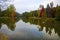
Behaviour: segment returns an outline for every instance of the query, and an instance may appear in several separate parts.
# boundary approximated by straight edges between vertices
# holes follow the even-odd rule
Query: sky
[[[26,11],[28,11],[37,10],[39,7],[39,5],[44,5],[45,9],[47,5],[47,4],[53,1],[55,7],[58,3],[60,6],[60,0],[15,0],[11,3],[13,3],[16,9],[16,11],[20,13],[21,14]]]

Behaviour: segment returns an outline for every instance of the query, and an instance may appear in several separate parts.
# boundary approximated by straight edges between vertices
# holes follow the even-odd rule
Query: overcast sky
[[[15,1],[11,3],[13,3],[15,7],[17,12],[22,13],[26,11],[36,10],[40,7],[38,6],[42,4],[43,5],[44,5],[45,8],[47,4],[53,1],[55,7],[57,5],[55,4],[60,4],[60,0],[13,0]]]

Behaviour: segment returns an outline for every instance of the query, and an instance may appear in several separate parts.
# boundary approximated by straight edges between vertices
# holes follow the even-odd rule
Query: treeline
[[[44,8],[45,12],[42,11],[43,13],[42,13],[43,15],[42,16],[47,18],[55,18],[56,20],[60,20],[60,6],[57,5],[56,7],[53,7],[53,3],[50,3],[50,5],[49,4],[47,4],[47,8]],[[34,18],[34,17],[40,17],[41,14],[40,14],[42,9],[41,10],[34,10],[34,11],[30,11],[30,12],[24,12],[22,15],[23,18],[30,18],[30,17],[33,17]],[[42,8],[43,8],[43,7]]]
[[[0,17],[16,17],[20,14],[18,13],[17,13],[15,8],[13,4],[12,4],[8,7],[7,8],[7,9],[3,11],[0,9]]]
[[[26,12],[22,13],[22,17],[38,17],[38,10],[34,10],[36,11]]]
[[[6,10],[2,11],[0,9],[0,17],[15,17],[16,16],[15,9],[14,5],[11,4]]]
[[[13,4],[11,4],[9,3],[13,0],[0,0],[0,18],[3,17],[18,17],[19,15],[19,13],[17,13],[15,8]],[[3,4],[5,5],[2,5]]]

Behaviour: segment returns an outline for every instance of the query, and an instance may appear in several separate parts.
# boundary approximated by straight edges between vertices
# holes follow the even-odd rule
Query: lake
[[[56,20],[49,19],[46,21],[45,21],[41,19],[33,19],[21,18],[23,19],[17,18],[0,18],[0,40],[60,40],[60,21],[56,21]]]

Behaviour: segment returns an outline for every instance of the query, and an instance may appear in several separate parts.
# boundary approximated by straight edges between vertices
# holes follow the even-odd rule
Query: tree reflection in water
[[[46,34],[47,33],[50,35],[52,35],[52,31],[53,29],[56,35],[57,33],[60,38],[60,21],[52,20],[54,19],[49,19],[46,21],[45,21],[41,19],[29,19],[31,18],[27,19],[25,18],[24,20],[22,17],[22,19],[25,23],[29,22],[31,24],[38,25],[38,27],[36,27],[40,30],[38,31],[43,31],[45,27]],[[15,23],[19,20],[21,19],[18,18],[0,18],[0,30],[3,24],[6,24],[8,28],[9,29],[13,31],[15,30],[16,24]],[[23,29],[22,28],[22,30],[23,30]]]
[[[46,34],[47,32],[50,36],[52,32],[53,29],[56,35],[56,32],[60,38],[60,21],[52,20],[54,19],[49,19],[45,21],[44,21],[41,19],[22,19],[23,21],[27,23],[28,22],[31,24],[39,25],[37,28],[40,30],[38,31],[43,31],[44,27],[45,27]]]
[[[3,24],[6,24],[8,28],[9,29],[13,31],[15,30],[16,24],[15,23],[20,19],[16,18],[0,18],[0,30]]]

